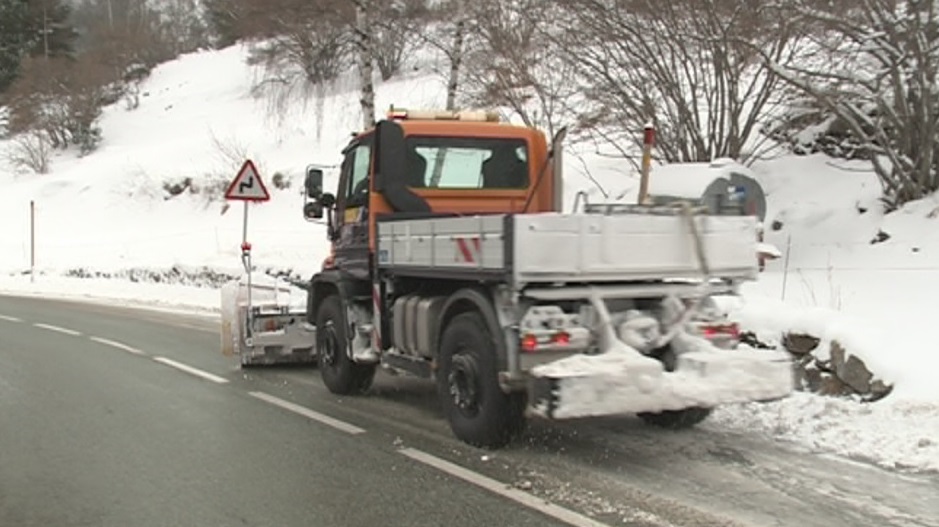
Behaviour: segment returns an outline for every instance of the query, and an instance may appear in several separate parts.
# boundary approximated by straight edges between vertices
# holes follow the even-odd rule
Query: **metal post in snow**
[[[248,224],[248,210],[249,202],[244,200],[243,219],[243,235],[242,250],[243,260],[247,274],[247,298],[248,322],[247,329],[250,333],[251,328],[252,312],[252,283],[251,246],[247,240]]]
[[[643,140],[643,149],[641,171],[640,187],[637,202],[640,206],[646,204],[648,197],[648,192],[649,180],[651,169],[651,162],[652,150],[654,146],[655,136],[655,132],[654,125],[650,122],[645,126]]]
[[[30,225],[30,279],[31,283],[35,281],[35,204],[34,200],[30,200],[30,220],[29,218]]]
[[[791,235],[789,235],[787,239],[786,257],[784,263],[784,271],[782,287],[781,300],[785,301],[787,282],[789,266],[789,261],[791,250]]]

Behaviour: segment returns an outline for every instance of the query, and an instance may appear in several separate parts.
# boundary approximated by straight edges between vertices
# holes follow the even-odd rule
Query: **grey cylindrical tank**
[[[708,206],[712,213],[731,212],[734,208],[746,215],[754,215],[761,221],[765,220],[766,208],[766,202],[765,195],[759,183],[753,177],[735,171],[727,173],[715,179],[706,187],[701,199],[704,204]],[[734,204],[732,199],[735,195],[741,201]]]
[[[766,198],[761,186],[745,167],[735,162],[721,159],[710,163],[689,163],[666,165],[654,168],[650,176],[650,195],[655,203],[665,203],[683,200],[689,200],[708,207],[713,214],[741,214],[754,215],[762,222],[766,217]]]

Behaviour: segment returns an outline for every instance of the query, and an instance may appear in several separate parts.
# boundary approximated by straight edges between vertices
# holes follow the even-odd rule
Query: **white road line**
[[[411,448],[403,448],[398,452],[414,460],[427,465],[489,491],[509,499],[560,521],[576,527],[608,527],[607,525],[573,511],[546,501],[531,494],[512,487],[483,475],[419,450]]]
[[[22,322],[22,319],[20,319],[16,317],[8,316],[0,314],[0,320],[17,323]]]
[[[230,382],[226,379],[187,365],[167,358],[158,356],[153,358],[154,361],[161,363],[179,370],[196,376],[215,383],[222,384]]]
[[[144,355],[146,354],[142,351],[122,343],[104,338],[94,336],[90,336],[89,339],[95,342],[111,347],[122,350],[135,355]]]
[[[256,398],[329,426],[341,431],[354,435],[365,433],[364,429],[307,408],[279,398],[263,392],[249,392],[250,395]]]
[[[33,323],[32,325],[35,327],[52,331],[68,335],[75,336],[80,336],[81,332],[66,328],[58,326],[41,323]]]

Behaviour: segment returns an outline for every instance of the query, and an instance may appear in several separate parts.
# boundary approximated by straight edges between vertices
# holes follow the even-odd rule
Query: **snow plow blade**
[[[564,419],[666,411],[695,407],[712,408],[722,404],[780,399],[790,394],[794,387],[791,361],[784,352],[714,350],[687,352],[679,356],[675,370],[670,372],[665,371],[661,362],[638,354],[610,353],[572,356],[534,369],[530,387],[530,414],[550,419]]]

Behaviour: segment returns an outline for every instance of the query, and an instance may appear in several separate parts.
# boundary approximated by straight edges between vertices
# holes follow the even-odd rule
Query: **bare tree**
[[[273,103],[273,109],[283,114],[293,100],[306,98],[312,93],[322,95],[322,87],[328,82],[334,80],[349,62],[354,49],[354,36],[351,30],[355,23],[355,9],[353,3],[340,0],[240,0],[243,4],[239,11],[239,32],[254,43],[248,62],[261,67],[263,74],[255,88],[256,93],[268,95]]]
[[[359,73],[360,77],[360,103],[363,121],[363,129],[367,129],[375,124],[375,95],[373,79],[374,63],[372,40],[372,35],[370,31],[371,21],[374,15],[375,3],[368,0],[355,0],[356,8],[356,20],[355,31]]]
[[[628,157],[637,148],[641,129],[650,121],[658,128],[657,154],[667,161],[705,161],[720,157],[731,157],[745,161],[755,157],[766,138],[761,133],[761,120],[784,109],[790,95],[780,87],[785,86],[761,60],[757,48],[780,64],[790,64],[801,30],[767,2],[743,0],[622,0],[615,2],[600,0],[561,0],[568,14],[558,48],[575,68],[570,83],[579,83],[585,96],[578,102],[581,129],[590,131]]]
[[[556,27],[554,22],[560,13],[555,4],[538,0],[480,0],[467,7],[472,15],[470,32],[476,41],[468,54],[465,75],[469,100],[475,105],[502,107],[520,118],[526,125],[546,129],[552,136],[566,115],[566,101],[575,94],[576,86],[569,81],[573,73],[572,63],[561,59],[560,51],[555,46]]]
[[[465,3],[459,0],[446,0],[434,3],[426,12],[426,21],[419,35],[421,42],[443,55],[446,63],[446,71],[437,72],[445,78],[447,89],[445,106],[447,110],[455,110],[457,106],[457,98],[462,86],[461,79],[464,58],[466,54],[466,36],[469,19]]]
[[[939,189],[939,18],[939,4],[934,0],[857,0],[850,5],[834,9],[822,3],[796,0],[796,7],[801,23],[815,25],[821,29],[804,49],[803,59],[796,63],[781,64],[769,57],[770,62],[781,77],[807,94],[820,106],[836,116],[871,155],[872,165],[883,187],[885,203],[891,208],[926,196]]]
[[[43,131],[30,131],[16,137],[7,148],[5,155],[6,161],[15,169],[25,169],[37,174],[46,174],[49,170],[52,149],[49,140]]]
[[[109,78],[108,71],[82,56],[77,59],[51,59],[37,58],[24,61],[22,75],[11,87],[7,96],[10,114],[10,131],[15,134],[42,131],[52,148],[67,148],[71,145],[77,145],[83,155],[95,148],[100,140],[100,129],[95,125],[106,100]]]
[[[370,0],[371,7],[369,30],[373,56],[382,80],[387,81],[400,72],[409,53],[413,52],[420,41],[420,33],[424,32],[429,12],[426,0]]]

